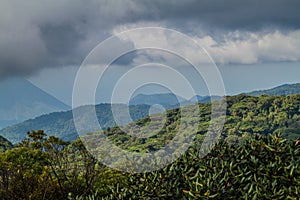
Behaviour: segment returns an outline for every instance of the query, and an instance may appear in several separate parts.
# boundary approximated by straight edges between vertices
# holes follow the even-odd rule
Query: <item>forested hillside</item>
[[[64,112],[57,112],[43,115],[34,119],[31,119],[16,125],[11,126],[0,130],[0,134],[14,143],[19,142],[26,137],[26,132],[33,130],[43,130],[49,134],[58,137],[62,138],[67,141],[77,139],[78,135],[74,124],[72,111],[66,111]],[[100,104],[95,106],[95,108],[100,125],[104,128],[109,127],[116,126],[112,113],[110,104]],[[129,110],[130,110],[131,117],[133,120],[137,120],[147,116],[148,115],[150,106],[148,105],[137,105],[135,106],[130,106]],[[84,121],[86,116],[85,109],[88,109],[92,106],[84,106],[76,109],[82,110],[82,117],[78,120]],[[120,104],[114,106],[120,106],[123,108],[128,106]]]
[[[299,132],[300,108],[300,94],[285,96],[268,96],[264,95],[259,97],[240,95],[226,98],[227,106],[225,125],[218,142],[207,155],[200,156],[201,146],[210,122],[211,107],[210,103],[191,105],[146,117],[123,127],[114,127],[84,136],[97,151],[99,138],[103,133],[117,146],[129,152],[150,152],[155,154],[166,145],[170,143],[181,130],[173,146],[169,146],[168,152],[172,152],[172,148],[182,148],[188,144],[186,142],[191,135],[194,140],[185,152],[170,164],[158,170],[136,174],[129,172],[124,172],[109,168],[96,159],[112,155],[105,153],[95,157],[90,154],[80,139],[69,142],[53,136],[47,137],[43,130],[27,132],[27,137],[13,148],[9,142],[5,152],[0,153],[0,197],[5,200],[24,199],[38,199],[42,196],[46,199],[155,199],[260,199],[297,199],[300,195],[300,136]],[[166,121],[158,133],[150,137],[144,138],[131,136],[123,131],[137,132],[143,134],[151,122],[155,129],[163,115],[167,116]],[[130,162],[123,162],[124,166],[130,167]],[[225,101],[215,101],[221,105]],[[8,140],[2,139],[6,145]]]
[[[231,143],[236,143],[248,136],[256,134],[265,135],[273,133],[280,133],[284,138],[295,139],[300,137],[300,94],[295,95],[283,96],[264,96],[257,97],[242,95],[227,97],[227,107],[226,118],[221,137]],[[121,128],[116,127],[106,130],[105,133],[114,143],[125,149],[136,151],[141,151],[145,152],[154,151],[161,148],[172,139],[179,129],[180,126],[183,126],[181,135],[193,135],[198,141],[202,139],[208,128],[210,120],[210,113],[211,107],[209,102],[205,104],[196,104],[185,107],[185,111],[189,114],[183,119],[180,115],[181,109],[170,110],[163,114],[157,114],[155,118],[162,119],[161,115],[165,114],[167,118],[166,123],[159,133],[149,138],[139,138],[131,136],[123,132]],[[146,128],[150,121],[150,116],[134,122],[140,126],[131,128],[131,132],[145,132]],[[199,113],[198,113],[194,106],[199,106]],[[199,122],[199,127],[191,126]]]
[[[227,115],[223,135],[233,141],[237,140],[243,136],[256,133],[265,134],[276,132],[281,132],[285,137],[296,138],[299,136],[300,124],[300,94],[284,96],[269,96],[263,95],[259,97],[249,96],[241,94],[236,96],[226,97],[227,103]],[[76,131],[73,120],[72,111],[60,112],[42,116],[35,119],[26,121],[20,124],[0,130],[0,135],[8,138],[11,142],[15,143],[23,139],[28,131],[33,130],[43,130],[49,134],[62,138],[68,141],[77,138]],[[96,106],[97,116],[101,127],[111,127],[115,126],[110,104],[100,104]],[[201,113],[192,113],[195,111],[190,104],[192,114],[195,121],[200,120],[201,124],[197,132],[205,132],[210,118],[210,103],[201,103],[196,105],[200,108]],[[149,120],[148,116],[150,105],[137,105],[135,106],[130,106],[130,113],[133,120],[137,120],[146,117],[138,123]],[[173,119],[173,127],[180,122],[176,119],[180,119],[180,114],[178,109],[174,109],[166,112],[173,116],[178,115],[179,117]],[[166,125],[167,129],[163,129],[161,133],[167,132],[173,128]],[[114,135],[116,128],[110,132]],[[82,119],[84,121],[84,111]]]
[[[247,93],[246,93],[247,95],[258,96],[265,94],[266,95],[273,95],[278,96],[285,95],[296,94],[300,93],[300,83],[297,83],[293,84],[286,84],[275,87],[270,89],[264,90],[255,91]]]

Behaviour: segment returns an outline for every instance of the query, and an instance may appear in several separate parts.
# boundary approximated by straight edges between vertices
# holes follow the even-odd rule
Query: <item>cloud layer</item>
[[[209,35],[203,36],[190,36],[190,39],[195,41],[198,45],[206,50],[215,63],[220,64],[252,64],[268,62],[277,62],[288,61],[286,62],[300,61],[300,30],[281,31],[277,30],[276,31],[262,32],[237,31],[225,33],[222,37],[217,39]],[[187,48],[186,42],[181,41],[162,31],[153,35],[154,34],[146,31],[139,31],[138,33],[130,34],[126,37],[121,37],[120,39],[132,42],[136,49],[140,49],[143,44],[152,37],[152,46],[162,46],[166,49],[180,49],[181,55],[182,58],[174,55],[170,52],[166,52],[159,50],[150,50],[138,51],[133,61],[134,66],[152,62],[160,62],[172,66],[181,66],[185,62],[180,62],[180,59],[184,58],[192,57],[201,64],[210,63],[210,60],[207,59],[207,54],[203,54],[199,48],[199,52],[192,51],[191,48]],[[117,29],[116,33],[121,30],[127,30],[123,27]],[[145,35],[147,35],[147,40],[145,40]],[[133,28],[130,25],[128,29]]]
[[[135,25],[141,26],[153,23],[158,25],[176,29],[192,36],[201,42],[206,44],[208,49],[219,63],[252,63],[263,61],[299,60],[299,42],[300,16],[298,12],[300,1],[292,0],[241,1],[239,0],[217,1],[206,0],[198,1],[194,0],[180,1],[161,1],[157,0],[149,1],[126,0],[116,2],[105,0],[101,1],[95,0],[82,1],[78,0],[56,0],[44,2],[33,0],[24,1],[10,0],[5,0],[0,2],[0,77],[19,74],[29,74],[45,67],[57,67],[71,65],[77,65],[81,62],[91,49],[104,39],[111,35],[117,27]]]
[[[300,30],[296,31],[291,31],[284,33],[278,31],[262,34],[247,32],[239,32],[239,31],[225,35],[223,41],[218,43],[212,37],[208,36],[201,38],[195,38],[203,47],[207,49],[210,54],[214,59],[216,63],[225,64],[252,64],[264,62],[289,61],[300,61]]]

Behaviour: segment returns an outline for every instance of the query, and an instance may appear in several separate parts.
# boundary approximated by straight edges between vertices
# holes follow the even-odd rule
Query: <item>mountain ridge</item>
[[[157,104],[161,105],[166,108],[171,107],[175,105],[177,105],[184,101],[186,101],[186,99],[180,96],[176,95],[172,93],[167,93],[149,94],[144,94],[142,93],[135,96],[129,101],[129,105],[142,105],[140,104],[152,105],[150,106]]]
[[[17,143],[26,137],[26,132],[33,130],[44,130],[48,135],[52,135],[63,138],[65,140],[69,141],[77,138],[78,134],[73,120],[73,114],[71,109],[67,111],[55,112],[42,115],[37,117],[33,119],[29,119],[21,123],[15,125],[9,126],[0,130],[0,135],[6,138],[13,143]],[[96,116],[97,115],[99,123],[103,129],[117,125],[113,118],[113,114],[111,110],[111,104],[105,103],[95,105]],[[136,105],[134,106],[129,106],[130,116],[133,121],[146,117],[149,113],[150,105]],[[77,119],[79,123],[87,118],[89,113],[84,112],[85,109],[90,110],[90,108],[94,108],[90,105],[85,106],[81,106],[74,109],[82,113],[81,119]],[[128,106],[124,104],[114,104],[120,111],[119,113],[123,112]],[[124,125],[124,123],[120,125]]]
[[[68,111],[51,113],[42,115],[33,119],[30,119],[18,124],[10,126],[6,128],[0,130],[0,135],[4,136],[14,143],[19,141],[25,137],[27,131],[34,130],[43,129],[47,134],[51,135],[55,135],[67,140],[71,140],[76,138],[77,134],[74,125],[72,111]],[[110,104],[103,103],[96,105],[96,108],[98,119],[102,124],[101,127],[105,128],[115,126],[116,124],[113,120],[112,113],[110,108]],[[130,114],[134,121],[146,117],[149,113],[150,105],[141,104],[143,105],[133,105],[129,106],[131,110]],[[271,94],[277,94],[278,88],[281,90],[284,88],[291,86],[293,89],[283,94],[288,94],[291,92],[298,92],[295,88],[300,90],[300,83],[298,84],[285,84],[266,90],[261,90],[260,92]],[[204,101],[203,103],[208,103],[211,99],[216,100],[222,97],[216,96],[196,96],[182,103],[183,106],[188,105],[195,104],[193,103]],[[257,91],[241,94],[242,95],[255,96]],[[175,104],[167,108],[169,109],[173,109],[181,105]],[[164,96],[169,94],[170,93],[165,93]],[[124,103],[123,106],[127,106]],[[240,95],[236,95],[237,97]],[[193,102],[193,98],[195,99]]]
[[[300,83],[294,83],[290,84],[284,84],[268,89],[262,90],[258,90],[246,93],[244,93],[244,94],[252,96],[259,96],[264,94],[267,95],[273,95],[277,96],[284,95],[284,96],[292,94],[296,94],[300,93]]]
[[[67,110],[71,108],[51,95],[37,87],[30,82],[25,79],[21,78],[14,78],[7,80],[2,80],[0,83],[0,92],[1,96],[0,113],[0,127],[4,127],[18,123],[28,119],[33,118],[40,115],[57,111]]]

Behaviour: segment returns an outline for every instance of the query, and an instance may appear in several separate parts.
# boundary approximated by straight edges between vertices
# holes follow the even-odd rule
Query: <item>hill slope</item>
[[[281,133],[283,137],[291,139],[300,138],[300,94],[285,96],[265,96],[255,97],[240,94],[242,95],[227,97],[227,115],[222,132],[222,137],[231,142],[235,143],[247,136],[256,134],[265,135],[272,133]],[[167,117],[165,125],[159,130],[158,134],[147,138],[139,138],[131,136],[123,132],[124,128],[115,127],[104,132],[116,144],[122,148],[134,151],[151,152],[162,148],[173,138],[181,126],[185,127],[180,134],[185,135],[195,134],[197,141],[201,141],[201,139],[206,132],[210,123],[210,103],[191,105],[184,107],[189,116],[181,119],[181,109],[170,110],[165,113]],[[130,131],[134,133],[142,133],[146,132],[151,117],[147,117],[134,123],[140,125],[136,128],[130,124],[128,126]],[[200,113],[195,112],[197,111],[195,106],[199,106]],[[159,119],[161,114],[157,114],[154,119]],[[199,122],[199,126],[192,126]]]
[[[300,93],[300,83],[296,83],[294,84],[286,84],[275,87],[270,89],[264,90],[255,91],[247,93],[245,94],[249,95],[254,96],[259,96],[263,94],[268,95],[273,95],[277,96],[284,95],[296,94]]]
[[[300,111],[298,97],[300,95],[293,95],[290,97],[253,97],[245,95],[239,95],[231,97],[227,97],[228,102],[227,121],[225,127],[224,132],[229,133],[238,133],[238,135],[258,133],[264,134],[276,131],[286,130],[285,133],[292,137],[298,136],[300,127],[300,119],[298,120]],[[49,135],[54,135],[60,137],[66,140],[71,140],[77,137],[72,116],[72,111],[66,112],[58,112],[44,115],[4,129],[0,130],[0,135],[4,136],[14,143],[18,142],[24,138],[27,131],[42,129]],[[164,104],[169,109],[175,109],[179,104],[171,106],[165,99],[169,99],[171,102],[176,103],[177,99],[175,95],[167,94],[161,94],[157,95],[142,95],[132,100],[131,104],[139,103],[139,99],[150,105],[135,105],[130,106],[131,113],[133,121],[148,116],[150,106],[157,103]],[[102,127],[111,127],[116,125],[113,119],[110,106],[109,104],[100,104],[96,106],[98,120]],[[272,89],[249,93],[249,95],[255,96],[261,93],[265,94],[280,95],[284,95],[292,93],[297,93],[300,88],[300,84],[287,84]],[[195,102],[209,102],[210,97],[205,97],[197,96],[188,101],[185,101],[184,105],[189,105]],[[208,104],[199,104],[202,106],[209,108]],[[218,99],[218,96],[213,96],[212,99]],[[291,110],[295,113],[290,114]],[[167,97],[161,99],[158,97]],[[210,118],[207,115],[206,119]]]
[[[0,111],[0,128],[6,127],[6,126],[18,123],[25,120],[47,113],[48,113],[70,109],[70,107],[60,101],[42,90],[35,86],[25,79],[19,78],[4,80],[0,82],[0,94],[1,98]]]
[[[255,97],[241,94],[236,96],[227,97],[227,113],[226,122],[223,131],[223,135],[230,140],[234,141],[246,135],[251,135],[256,133],[261,134],[267,134],[275,132],[279,132],[284,133],[286,137],[293,138],[299,137],[300,131],[300,94],[285,96],[265,96]],[[70,110],[66,112],[58,112],[44,115],[4,129],[0,130],[0,134],[15,143],[21,140],[25,137],[27,131],[43,129],[49,135],[54,135],[62,138],[66,140],[71,140],[77,137],[76,131],[74,125],[72,113]],[[199,133],[204,133],[208,127],[210,116],[210,103],[196,105],[200,107],[201,113],[195,113],[194,105],[189,106],[191,119],[187,119],[188,122],[183,121],[182,123],[196,123],[197,120],[200,120],[199,130],[193,130],[187,129],[184,131],[193,131]],[[96,108],[99,123],[103,128],[108,127],[112,127],[116,125],[113,119],[110,104],[98,104]],[[159,133],[156,137],[162,134],[163,141],[170,136],[167,136],[174,133],[170,130],[176,130],[177,125],[180,124],[180,109],[175,109],[165,112],[169,117],[168,121],[173,123],[167,124]],[[138,105],[136,106],[130,106],[130,113],[133,120],[140,120],[135,122],[142,126],[141,131],[143,131],[143,126],[149,123],[150,118],[146,117],[149,112],[150,105]],[[114,127],[108,135],[115,135],[119,136],[124,134]],[[140,144],[140,139],[131,139],[127,138],[130,142],[135,141]],[[83,114],[81,120],[83,123],[87,116]],[[123,137],[122,141],[126,141]],[[124,122],[122,125],[128,123]]]
[[[25,138],[27,132],[31,130],[44,130],[48,135],[52,135],[63,138],[65,140],[72,140],[78,137],[74,124],[72,111],[65,111],[63,112],[56,112],[40,116],[34,119],[27,120],[21,123],[11,126],[5,128],[0,131],[0,135],[1,135],[9,139],[11,142],[16,143],[20,141]],[[116,126],[111,109],[111,104],[100,104],[95,107],[99,123],[103,128],[107,127]],[[145,117],[148,115],[150,106],[148,105],[139,105],[135,106],[129,106],[130,113],[132,120],[137,120]],[[83,106],[76,109],[82,109],[82,115],[80,121],[84,121],[87,117],[84,110],[92,106]],[[127,106],[120,104],[121,108],[127,108]]]

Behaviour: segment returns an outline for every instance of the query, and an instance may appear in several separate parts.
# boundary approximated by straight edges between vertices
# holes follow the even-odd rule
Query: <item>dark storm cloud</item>
[[[287,0],[281,1],[271,0],[259,1],[249,0],[245,1],[235,0],[207,0],[165,1],[156,0],[148,1],[126,0],[122,1],[72,0],[39,2],[34,0],[22,1],[9,0],[0,2],[0,77],[18,74],[30,74],[43,67],[56,67],[70,65],[79,65],[91,49],[104,39],[108,37],[116,26],[129,23],[157,22],[168,27],[175,28],[187,32],[197,32],[197,28],[201,27],[202,33],[215,34],[225,31],[232,31],[241,29],[258,31],[266,27],[281,29],[300,29],[300,16],[298,12],[300,1],[296,0]],[[131,58],[122,60],[123,64],[130,63]]]
[[[72,57],[73,54],[73,59],[69,61],[72,62],[78,62],[78,58],[79,59],[76,55],[77,54],[78,42],[84,39],[84,34],[82,34],[76,30],[72,24],[61,24],[59,25],[42,25],[40,28],[40,36],[41,38],[44,42],[45,46],[48,51],[49,57],[56,60],[58,64],[59,63],[65,63],[64,58],[67,57]]]
[[[187,23],[191,20],[207,26],[229,29],[241,29],[239,28],[254,29],[260,28],[263,26],[278,26],[294,28],[300,28],[300,14],[299,16],[300,1],[296,0],[266,0],[262,1],[258,0],[249,0],[245,1],[237,0],[207,0],[167,1],[163,1],[155,0],[150,3],[146,4],[147,10],[152,12],[153,19],[164,19],[174,23]]]
[[[34,0],[22,1],[12,0],[0,1],[0,78],[11,75],[19,75],[30,74],[44,67],[56,67],[70,65],[79,65],[91,50],[100,42],[110,36],[114,26],[126,22],[128,12],[132,10],[139,10],[135,5],[129,1],[123,1],[115,4],[110,1],[105,1],[89,0],[85,1],[79,0],[47,1],[42,3]],[[120,63],[127,64],[129,60],[121,60]],[[111,46],[107,53],[115,47]]]

